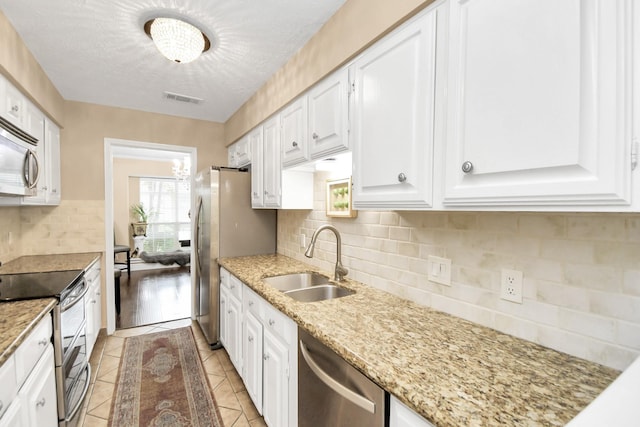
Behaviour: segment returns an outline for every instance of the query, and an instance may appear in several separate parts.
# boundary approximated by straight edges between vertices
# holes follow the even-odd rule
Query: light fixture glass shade
[[[199,29],[188,23],[177,19],[162,17],[154,19],[151,23],[149,31],[151,37],[159,51],[167,58],[173,61],[181,63],[188,63],[198,58],[205,49],[206,41],[205,37]]]

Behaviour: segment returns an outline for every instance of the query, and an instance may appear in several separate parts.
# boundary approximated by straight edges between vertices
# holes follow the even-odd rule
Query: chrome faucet
[[[317,238],[320,232],[326,229],[331,231],[335,234],[337,243],[337,256],[335,269],[334,276],[334,281],[342,281],[344,277],[348,274],[348,270],[342,265],[341,260],[341,237],[339,232],[333,225],[326,224],[317,228],[312,235],[310,244],[305,252],[305,257],[312,258]]]

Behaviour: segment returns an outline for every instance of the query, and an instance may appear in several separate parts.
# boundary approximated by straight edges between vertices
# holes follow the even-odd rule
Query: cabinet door
[[[263,150],[264,146],[263,141],[263,126],[261,125],[251,131],[248,135],[249,144],[251,148],[252,155],[251,172],[251,181],[252,193],[251,197],[252,203],[252,207],[257,208],[264,206],[264,171]]]
[[[391,396],[390,401],[390,412],[389,427],[434,427],[433,424],[428,421],[399,401],[395,396]]]
[[[251,146],[248,137],[244,137],[238,141],[235,145],[235,151],[236,155],[237,167],[242,167],[246,166],[251,163]]]
[[[288,426],[289,402],[289,359],[287,346],[275,335],[265,328],[263,340],[264,350],[263,360],[264,360],[263,368],[264,390],[266,391],[263,396],[263,417],[266,424],[270,427],[279,427]]]
[[[474,0],[456,0],[451,3],[446,176],[444,202],[448,205],[567,205],[628,204],[630,200],[630,178],[631,164],[629,115],[630,111],[630,20],[628,16],[631,1],[521,1],[497,0],[489,2]]]
[[[55,376],[53,354],[53,350],[50,344],[44,354],[24,384],[19,393],[23,409],[26,413],[28,421],[27,425],[42,427],[58,427],[58,421]]]
[[[305,162],[308,158],[308,148],[307,139],[308,125],[307,96],[302,96],[282,110],[281,117],[282,132],[281,136],[282,156],[282,166],[286,167]]]
[[[353,203],[356,208],[412,209],[430,207],[432,203],[432,192],[433,142],[436,22],[436,11],[431,11],[400,28],[366,51],[354,64],[354,99],[353,114],[354,122],[351,128],[353,136]]]
[[[242,319],[241,304],[236,298],[229,296],[227,303],[228,303],[227,312],[227,322],[226,322],[228,334],[227,338],[228,344],[226,348],[232,362],[235,367],[237,372],[242,372]]]
[[[263,363],[263,342],[262,325],[258,319],[250,312],[245,312],[243,328],[243,378],[247,391],[255,406],[258,412],[262,415],[263,377],[263,371],[262,367]]]
[[[263,160],[264,168],[264,206],[275,208],[280,207],[281,203],[281,172],[280,149],[280,116],[276,115],[264,123],[264,156]]]
[[[228,335],[229,337],[228,324],[228,316],[229,296],[227,289],[221,286],[220,289],[220,308],[219,312],[220,330],[220,337],[219,337],[221,344],[226,348],[228,353],[229,344]]]
[[[0,111],[0,115],[22,129],[24,118],[25,100],[22,94],[10,83],[2,77],[2,85],[4,90],[0,94],[4,95],[1,100],[2,104],[2,108]]]
[[[309,149],[311,159],[316,159],[332,154],[348,150],[348,96],[350,91],[349,86],[348,69],[344,68],[327,78],[311,89],[308,97],[309,101]]]
[[[26,415],[22,408],[22,405],[20,399],[15,399],[6,410],[0,419],[0,427],[27,427],[28,425],[25,419]]]

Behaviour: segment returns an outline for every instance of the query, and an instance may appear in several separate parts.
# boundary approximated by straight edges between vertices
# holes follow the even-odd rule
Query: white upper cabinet
[[[251,195],[252,207],[259,208],[264,206],[264,191],[263,172],[264,168],[263,159],[263,126],[261,125],[251,131],[247,136],[252,154],[251,173]]]
[[[228,147],[228,163],[229,167],[243,167],[249,165],[251,162],[251,146],[248,135],[246,135],[235,143]]]
[[[311,89],[308,96],[309,112],[309,120],[308,135],[310,158],[315,159],[348,150],[348,101],[350,89],[349,84],[348,68],[343,68],[322,81]]]
[[[282,163],[283,167],[291,166],[305,162],[309,159],[307,138],[308,126],[307,96],[302,96],[284,108],[280,114],[282,130],[281,136],[282,152]]]
[[[401,27],[364,52],[353,64],[353,83],[354,89],[351,131],[353,156],[353,204],[355,208],[394,209],[418,209],[431,207],[432,201],[434,101],[435,81],[436,25],[437,9],[433,9]]]
[[[630,204],[632,159],[631,148],[631,1],[571,1],[453,0],[450,12],[447,131],[444,206],[505,206],[572,207],[622,206]]]
[[[280,149],[280,116],[276,115],[265,122],[263,126],[264,131],[263,154],[263,161],[264,167],[263,171],[264,207],[275,208],[280,207],[281,197],[281,172]]]
[[[22,204],[27,205],[59,205],[61,200],[60,183],[61,181],[60,176],[61,172],[60,161],[60,130],[55,124],[41,115],[31,114],[31,122],[38,124],[32,127],[34,131],[42,127],[41,134],[45,135],[39,142],[36,150],[39,161],[39,175],[36,195],[22,198]]]

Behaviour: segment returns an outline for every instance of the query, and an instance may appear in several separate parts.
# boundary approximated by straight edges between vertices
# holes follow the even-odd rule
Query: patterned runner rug
[[[127,338],[124,345],[109,422],[111,426],[164,426],[223,427],[221,417],[210,388],[190,327],[178,329]]]

